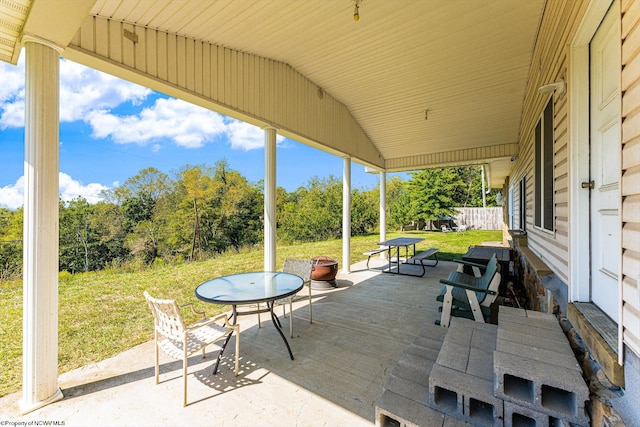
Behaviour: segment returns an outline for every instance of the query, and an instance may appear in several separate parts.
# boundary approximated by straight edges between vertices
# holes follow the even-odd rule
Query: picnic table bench
[[[430,248],[414,256],[407,260],[407,263],[411,263],[415,264],[419,261],[423,271],[420,277],[424,276],[426,271],[425,266],[436,267],[439,261],[437,257],[437,253],[439,252],[439,248]],[[435,264],[424,264],[424,261],[432,257],[434,261],[435,259]]]
[[[366,265],[367,267],[368,270],[369,268],[369,262],[372,255],[378,254],[382,252],[386,252],[388,249],[388,247],[379,247],[379,248],[368,251],[362,254],[368,257]]]
[[[419,277],[423,277],[426,271],[425,266],[435,267],[439,261],[437,257],[437,253],[439,252],[439,248],[430,248],[426,250],[407,259],[406,263],[410,263],[415,265],[419,264],[422,268],[422,274],[419,275]],[[369,270],[369,263],[371,256],[375,255],[380,253],[389,251],[389,247],[384,246],[362,253],[368,257],[366,266]],[[432,257],[435,263],[431,264],[425,264],[424,261]]]

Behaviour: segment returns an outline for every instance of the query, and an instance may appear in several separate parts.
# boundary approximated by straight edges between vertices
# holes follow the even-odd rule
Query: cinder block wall
[[[517,279],[520,280],[525,290],[528,301],[528,305],[527,309],[547,313],[555,313],[555,302],[553,302],[549,291],[542,285],[541,280],[538,276],[536,271],[523,255],[516,250],[515,262],[515,266],[517,273]]]

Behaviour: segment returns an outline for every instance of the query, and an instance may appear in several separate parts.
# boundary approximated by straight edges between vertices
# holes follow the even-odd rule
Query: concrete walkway
[[[439,317],[435,298],[440,289],[438,281],[455,268],[454,263],[440,262],[436,268],[428,268],[425,277],[412,277],[368,271],[363,261],[352,266],[352,274],[339,273],[337,288],[313,291],[313,324],[308,323],[308,308],[304,298],[294,305],[294,337],[289,340],[296,360],[290,360],[283,342],[270,321],[263,315],[261,329],[257,324],[257,316],[241,317],[241,368],[238,378],[233,375],[233,342],[228,346],[217,376],[210,375],[218,347],[210,346],[206,360],[197,355],[190,359],[188,381],[188,407],[182,408],[181,361],[161,357],[161,384],[155,386],[153,342],[142,344],[110,359],[63,374],[58,381],[66,398],[24,416],[18,414],[19,393],[0,398],[0,420],[15,425],[59,425],[72,426],[176,426],[197,425],[220,426],[370,426],[374,424],[374,402],[381,395],[385,381],[395,364],[420,331]],[[373,256],[370,265],[375,269],[385,265],[385,261]],[[283,322],[283,330],[288,335],[288,320]],[[420,267],[406,267],[421,272]],[[153,325],[149,316],[149,329]]]

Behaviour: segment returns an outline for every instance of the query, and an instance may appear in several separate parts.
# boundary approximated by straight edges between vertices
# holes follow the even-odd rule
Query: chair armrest
[[[498,293],[495,290],[480,288],[458,282],[451,281],[446,279],[440,279],[440,283],[444,284],[445,285],[449,285],[477,292],[485,293],[490,295],[494,295]]]
[[[187,327],[187,330],[191,331],[220,321],[221,319],[224,320],[224,326],[233,329],[238,333],[239,331],[239,325],[237,324],[234,325],[229,322],[227,313],[222,313],[212,318],[208,318],[204,320]]]
[[[206,315],[205,312],[196,311],[193,305],[193,303],[187,303],[183,305],[180,305],[179,307],[180,309],[187,308],[185,307],[190,307],[191,311],[194,315],[201,315],[203,319],[206,319]]]
[[[487,265],[483,264],[476,263],[460,259],[454,259],[453,261],[460,264],[466,265],[472,267],[476,267],[485,270],[487,267]]]

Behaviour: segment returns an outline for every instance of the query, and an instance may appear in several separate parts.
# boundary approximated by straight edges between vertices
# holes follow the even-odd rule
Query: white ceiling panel
[[[286,63],[344,104],[385,159],[407,159],[417,157],[425,158],[434,153],[516,143],[533,47],[545,0],[359,0],[359,21],[353,19],[355,0],[96,0],[90,14],[154,29],[254,54]],[[492,170],[492,181],[500,183],[509,171]]]

